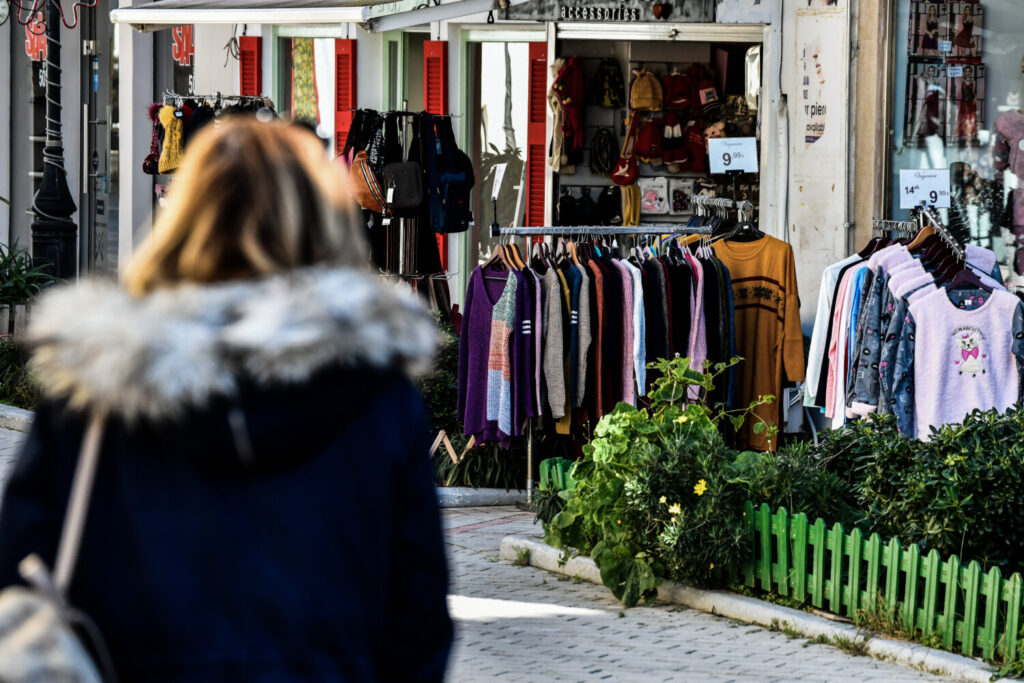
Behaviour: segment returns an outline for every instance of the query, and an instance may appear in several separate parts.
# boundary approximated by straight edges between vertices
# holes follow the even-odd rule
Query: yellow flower
[[[680,424],[688,422],[688,418],[684,415],[675,419],[675,422]]]
[[[663,495],[663,496],[660,497],[659,502],[661,504],[667,504],[667,497]]]
[[[622,524],[621,519],[619,520],[617,520],[618,525],[619,524]]]
[[[703,478],[694,486],[694,493],[698,496],[702,496],[707,488],[707,483]]]
[[[711,563],[709,569],[712,570],[716,567],[715,566],[714,563]]]
[[[681,513],[681,506],[678,502],[668,508],[669,513],[673,515],[677,515]]]

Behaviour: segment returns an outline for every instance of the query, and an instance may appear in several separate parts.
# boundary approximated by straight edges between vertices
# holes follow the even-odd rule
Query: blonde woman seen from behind
[[[319,139],[298,125],[242,119],[207,128],[192,141],[149,239],[126,269],[123,283],[88,281],[54,290],[35,308],[30,336],[43,398],[0,507],[0,587],[19,582],[17,563],[33,552],[52,565],[83,432],[90,415],[106,415],[99,465],[68,601],[97,622],[121,681],[442,681],[452,632],[445,601],[446,567],[430,464],[427,415],[407,373],[430,362],[435,344],[434,325],[418,301],[369,273],[364,241],[342,168],[329,160]]]

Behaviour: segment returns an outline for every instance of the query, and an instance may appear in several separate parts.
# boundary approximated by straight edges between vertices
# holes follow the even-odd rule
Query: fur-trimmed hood
[[[214,398],[235,396],[242,384],[270,385],[302,383],[330,366],[400,367],[412,372],[427,367],[437,345],[437,331],[426,309],[406,287],[389,283],[367,272],[345,269],[310,268],[263,278],[206,286],[184,285],[135,298],[114,282],[95,280],[59,288],[45,295],[34,309],[28,337],[34,351],[32,369],[47,397],[67,400],[72,407],[99,410],[132,422],[139,418],[174,419],[190,408],[202,407]]]

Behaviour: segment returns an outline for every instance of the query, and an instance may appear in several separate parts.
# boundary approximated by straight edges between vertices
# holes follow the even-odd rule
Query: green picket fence
[[[819,518],[811,525],[804,514],[789,515],[783,507],[773,513],[765,503],[757,509],[748,501],[745,511],[753,532],[753,559],[740,571],[747,585],[852,618],[861,610],[869,611],[883,609],[889,614],[900,616],[907,630],[926,637],[940,636],[942,649],[970,656],[980,655],[986,660],[1012,660],[1017,653],[1022,600],[1022,579],[1017,572],[1005,580],[997,567],[984,574],[976,560],[962,567],[956,555],[943,560],[934,549],[923,557],[916,543],[904,549],[895,538],[885,543],[876,533],[865,539],[858,528],[847,533],[839,523],[830,528]]]
[[[570,473],[571,467],[575,464],[574,460],[563,458],[548,458],[539,463],[540,489],[558,491],[575,488],[576,483]]]

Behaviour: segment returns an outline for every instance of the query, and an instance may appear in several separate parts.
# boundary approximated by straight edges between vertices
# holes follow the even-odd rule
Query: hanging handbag
[[[418,215],[422,209],[426,199],[423,186],[423,170],[418,162],[410,160],[402,160],[402,146],[399,141],[393,153],[397,153],[398,159],[384,165],[384,186],[385,198],[389,214],[399,217],[409,217]],[[397,124],[389,119],[386,130],[386,140],[392,135],[398,139]],[[418,144],[418,135],[415,136],[410,149]],[[385,145],[389,150],[392,146],[390,141]]]
[[[87,617],[70,606],[66,600],[83,532],[97,467],[104,423],[103,416],[93,415],[86,430],[75,472],[56,557],[55,568],[52,576],[39,557],[33,554],[20,562],[19,571],[31,588],[12,586],[0,591],[0,680],[16,683],[31,681],[73,681],[77,683],[97,683],[114,680],[114,668],[97,629]],[[90,638],[90,645],[98,660],[99,668],[73,627],[80,627]]]
[[[367,151],[358,151],[354,158],[351,171],[353,194],[356,200],[362,208],[381,214],[385,208],[385,197]]]
[[[631,115],[627,125],[627,132],[620,155],[609,176],[614,183],[621,185],[628,185],[633,183],[638,175],[638,164],[633,151],[633,144],[637,130],[637,119],[635,115]]]

